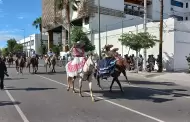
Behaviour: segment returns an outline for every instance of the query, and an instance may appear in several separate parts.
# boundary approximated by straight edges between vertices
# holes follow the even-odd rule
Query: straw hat
[[[78,43],[77,41],[75,45],[78,47],[82,47],[86,44],[81,41],[78,41]]]

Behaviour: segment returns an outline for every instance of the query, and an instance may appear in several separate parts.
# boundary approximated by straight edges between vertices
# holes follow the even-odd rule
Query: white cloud
[[[3,4],[3,0],[0,0],[0,4]]]
[[[24,19],[24,17],[23,16],[19,16],[18,19]]]
[[[11,38],[16,38],[14,39],[19,40],[23,38],[23,36],[15,34],[13,33],[16,31],[7,31],[1,30],[0,33],[1,37],[0,35],[0,41],[5,41]]]

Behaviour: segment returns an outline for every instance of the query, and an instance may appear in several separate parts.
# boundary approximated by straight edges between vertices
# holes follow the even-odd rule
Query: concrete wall
[[[190,23],[189,21],[179,22],[180,21],[175,21],[175,27],[174,31],[175,35],[175,46],[174,55],[175,53],[174,57],[175,61],[174,59],[174,64],[175,70],[187,70],[188,68],[188,66],[185,56],[188,56],[190,52],[190,39],[189,41],[190,35],[190,28],[189,30],[188,26]]]
[[[187,55],[188,52],[190,52],[190,47],[188,50],[188,46],[184,46],[181,44],[179,45],[176,40],[178,40],[184,38],[187,40],[190,35],[185,32],[180,32],[184,34],[180,34],[179,32],[173,31],[177,21],[175,19],[171,18],[164,20],[163,43],[163,59],[164,69],[166,69],[168,71],[175,71],[179,69],[183,69],[187,68],[187,64],[185,58],[179,59],[179,57],[185,57],[183,55]],[[127,47],[123,47],[119,41],[118,40],[122,34],[122,29],[118,29],[116,30],[110,31],[101,33],[101,47],[102,49],[105,44],[107,39],[107,44],[111,44],[115,46],[113,47],[119,48],[119,53],[124,55],[128,53],[129,51],[129,54],[135,54],[135,52]],[[159,23],[155,23],[151,22],[147,24],[147,31],[153,35],[155,35],[159,40]],[[141,24],[142,25],[133,26],[125,28],[123,28],[123,33],[129,32],[130,31],[134,33],[143,32],[143,25]],[[158,43],[152,48],[147,50],[147,55],[152,54],[153,54],[156,58],[159,53],[159,43]],[[98,53],[99,46],[98,39],[98,34],[94,34],[94,43],[96,47],[96,52]],[[184,50],[184,54],[182,55],[180,50]],[[140,53],[143,54],[143,50],[142,49]],[[177,44],[177,49],[176,47]],[[179,64],[180,62],[180,66]]]

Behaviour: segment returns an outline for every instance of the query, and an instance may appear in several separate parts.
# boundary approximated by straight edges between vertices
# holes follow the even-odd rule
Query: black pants
[[[4,89],[4,76],[0,76],[0,88],[3,89]]]

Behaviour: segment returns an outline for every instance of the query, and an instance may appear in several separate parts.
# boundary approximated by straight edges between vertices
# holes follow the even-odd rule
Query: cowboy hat
[[[113,48],[112,51],[115,52],[119,50],[119,48]]]
[[[114,46],[112,45],[108,45],[110,44],[106,45],[105,44],[104,48],[112,48]]]

